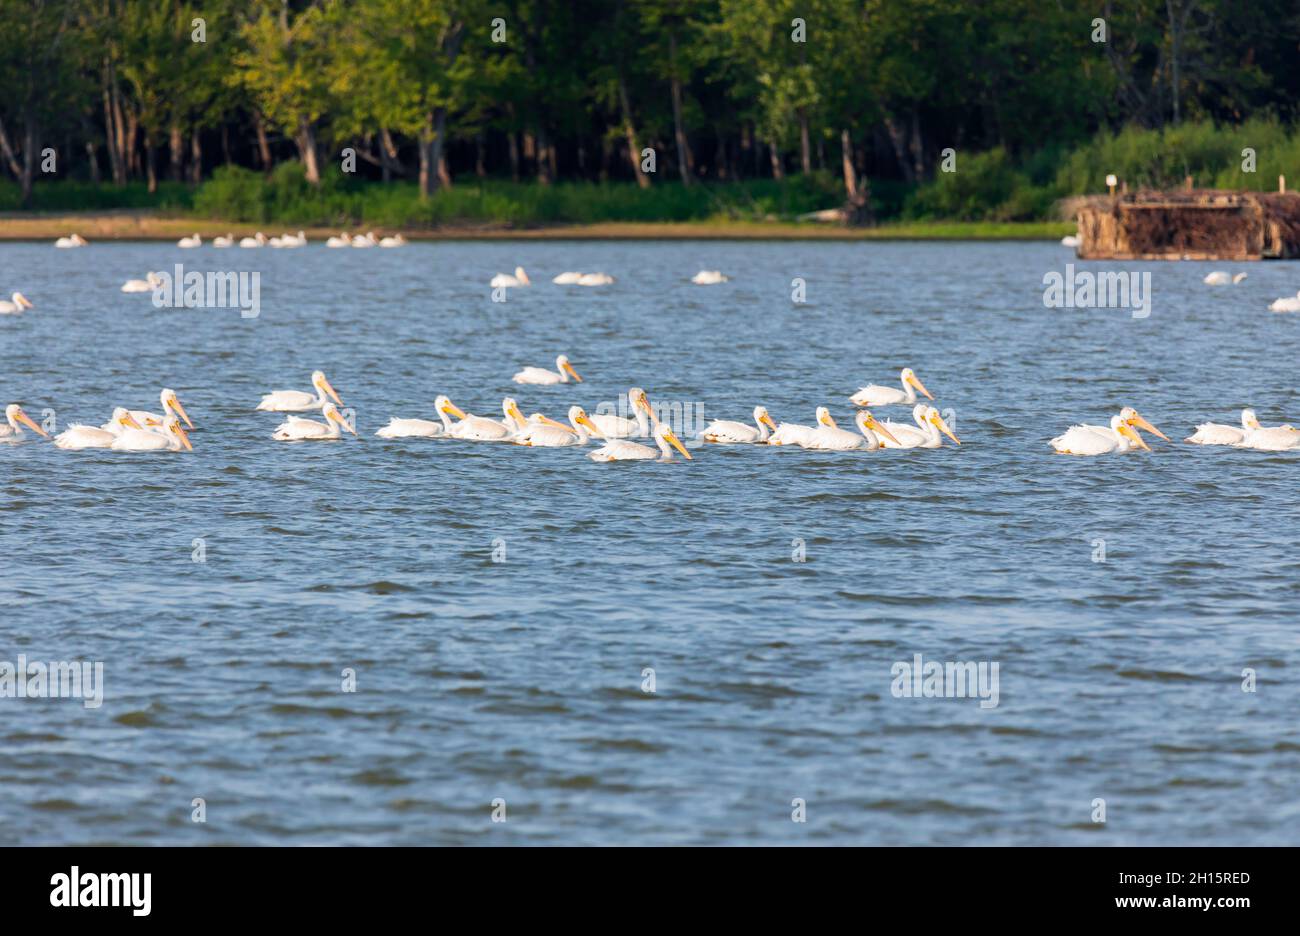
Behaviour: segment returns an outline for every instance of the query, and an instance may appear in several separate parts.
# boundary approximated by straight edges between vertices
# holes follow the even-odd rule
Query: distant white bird
[[[615,413],[592,413],[589,418],[594,422],[603,436],[609,439],[622,438],[644,438],[651,437],[653,433],[651,422],[658,426],[658,420],[649,402],[645,390],[634,387],[629,389],[627,396],[628,403],[632,408],[633,417],[621,416]]]
[[[615,278],[608,274],[601,272],[583,274],[577,281],[577,285],[588,287],[598,287],[612,284],[615,282]]]
[[[1194,435],[1184,440],[1191,444],[1232,446],[1240,444],[1251,429],[1260,428],[1260,424],[1253,409],[1242,409],[1240,427],[1230,425],[1210,423],[1199,424]]]
[[[911,368],[904,368],[900,373],[901,389],[871,384],[859,389],[849,400],[856,405],[866,407],[916,403],[916,390],[920,391],[928,398],[933,399],[933,395],[924,387]]]
[[[1269,311],[1280,312],[1300,312],[1300,292],[1294,297],[1286,297],[1275,300],[1269,307]]]
[[[938,448],[942,446],[941,432],[951,438],[954,443],[961,445],[960,441],[948,426],[937,408],[918,403],[913,410],[913,416],[916,426],[900,425],[887,420],[885,425],[898,442],[883,439],[882,444],[885,448]]]
[[[1149,447],[1129,422],[1125,420],[1122,414],[1116,414],[1110,421],[1109,430],[1104,427],[1081,425],[1072,426],[1066,432],[1050,441],[1050,445],[1056,453],[1079,456],[1093,456],[1103,454],[1132,452],[1139,448],[1150,451]]]
[[[577,284],[586,274],[579,272],[563,272],[554,277],[551,282],[560,285],[572,285]]]
[[[29,417],[18,404],[11,404],[6,407],[5,412],[6,425],[0,425],[0,443],[11,443],[24,441],[25,436],[23,426],[29,427],[43,437],[48,437],[48,433]]]
[[[765,407],[760,405],[753,410],[754,425],[728,420],[714,420],[700,432],[699,436],[704,442],[723,444],[766,443],[769,438],[769,429],[774,431],[778,428]]]
[[[161,278],[156,272],[148,272],[145,279],[132,279],[125,282],[121,288],[121,292],[126,293],[130,293],[153,292],[162,282]]]
[[[507,397],[502,401],[502,410],[506,417],[504,421],[468,414],[449,402],[443,410],[459,417],[459,421],[453,424],[450,430],[450,436],[457,439],[472,441],[510,441],[527,423],[513,398]]]
[[[556,371],[551,371],[541,368],[529,366],[516,373],[511,380],[518,384],[541,385],[551,385],[561,383],[567,383],[571,376],[577,382],[583,381],[571,365],[566,355],[562,354],[556,357]]]
[[[56,447],[68,450],[79,450],[93,448],[111,448],[116,439],[128,428],[143,429],[124,407],[116,407],[110,421],[102,427],[74,423],[56,437],[54,443]]]
[[[155,430],[127,428],[122,431],[110,446],[110,450],[139,452],[146,451],[179,451],[183,448],[191,451],[193,447],[185,431],[176,417],[170,417],[163,426]]]
[[[268,241],[266,235],[259,231],[254,236],[241,238],[239,242],[239,247],[244,248],[260,248],[266,245]]]
[[[1236,443],[1236,447],[1265,451],[1283,451],[1300,449],[1300,431],[1289,424],[1273,427],[1264,427],[1254,418],[1251,425],[1247,429],[1241,442]]]
[[[491,279],[489,284],[491,288],[513,288],[530,286],[531,282],[526,273],[522,267],[516,267],[514,275],[498,273]]]
[[[439,395],[435,400],[435,412],[441,421],[436,421],[414,418],[400,418],[390,417],[389,424],[377,431],[376,436],[382,438],[406,438],[410,437],[433,438],[449,437],[452,426],[448,413],[452,412],[450,401],[445,395]]]
[[[767,440],[767,445],[780,446],[805,446],[811,434],[815,431],[815,427],[812,426],[782,422]],[[820,418],[820,412],[826,408],[820,407],[816,418]]]
[[[680,440],[667,423],[659,423],[653,433],[658,449],[625,439],[610,439],[600,448],[589,453],[588,457],[594,461],[607,462],[634,460],[656,460],[669,463],[672,459],[672,449],[676,449],[686,460],[694,460]]]
[[[233,246],[235,242],[232,234],[226,234],[228,235],[215,237],[212,242],[212,246],[216,248],[229,248]]]
[[[698,285],[707,285],[718,284],[729,281],[729,277],[725,275],[720,271],[716,270],[707,271],[701,270],[691,278],[691,282]]]
[[[278,441],[306,441],[339,439],[341,435],[341,428],[357,436],[356,430],[344,418],[333,403],[326,402],[322,408],[322,414],[325,418],[325,423],[296,416],[291,416],[274,431],[272,438]]]
[[[318,370],[311,374],[311,383],[318,393],[314,396],[303,391],[287,390],[274,391],[263,396],[256,409],[262,411],[295,412],[318,410],[325,404],[327,395],[341,406],[343,402],[322,371]]]
[[[379,242],[380,248],[393,248],[405,246],[408,242],[400,233],[396,235],[383,237]]]
[[[816,450],[876,450],[880,448],[884,438],[897,442],[886,428],[876,420],[869,410],[859,410],[854,417],[854,422],[860,433],[856,434],[839,428],[825,407],[820,407],[817,412],[819,426],[808,438],[803,447]]]
[[[14,292],[10,300],[0,300],[0,315],[13,314],[20,314],[26,309],[34,308],[33,304],[24,296],[19,292]]]
[[[357,235],[352,238],[351,246],[355,248],[370,248],[376,246],[379,242],[377,237],[372,231],[364,235]]]
[[[590,438],[589,431],[600,437],[600,432],[580,406],[571,406],[568,412],[570,427],[543,416],[535,420],[530,420],[529,424],[517,434],[513,441],[522,445],[544,447],[558,447],[575,445],[586,446]]]
[[[78,234],[74,234],[69,237],[61,237],[56,240],[55,245],[58,248],[72,248],[86,246],[88,242]]]
[[[339,236],[330,236],[326,241],[326,246],[330,248],[346,248],[351,246],[351,239],[346,232],[342,232]]]
[[[1067,235],[1062,238],[1060,242],[1062,246],[1070,248],[1078,248],[1080,245],[1080,238],[1076,235]]]
[[[146,411],[129,411],[133,419],[147,429],[153,429],[164,424],[166,420],[175,415],[179,415],[190,429],[194,427],[175,391],[169,388],[163,388],[160,393],[160,404],[162,408],[162,413],[158,414]],[[103,429],[109,429],[106,424]]]
[[[1232,275],[1225,271],[1213,271],[1205,276],[1203,281],[1206,285],[1219,286],[1239,283],[1246,278],[1248,274],[1244,272]]]
[[[184,237],[177,241],[177,247],[188,249],[197,248],[201,246],[202,242],[199,234],[195,233],[192,237]]]

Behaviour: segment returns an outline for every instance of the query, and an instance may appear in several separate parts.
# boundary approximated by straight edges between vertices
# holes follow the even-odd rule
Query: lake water
[[[183,251],[164,244],[0,245],[0,292],[23,291],[37,308],[0,321],[0,397],[58,421],[104,422],[114,404],[157,410],[159,388],[174,387],[198,427],[186,455],[62,451],[42,442],[0,447],[0,660],[102,661],[104,702],[0,698],[0,843],[480,844],[865,843],[902,844],[1296,844],[1300,839],[1300,653],[1299,456],[1183,445],[1197,421],[1233,422],[1251,404],[1265,423],[1300,422],[1300,316],[1268,313],[1268,302],[1300,289],[1300,264],[1078,264],[1079,269],[1151,270],[1153,312],[1044,308],[1042,276],[1074,259],[1056,244],[557,242],[416,244],[400,250]],[[760,402],[779,420],[809,423],[819,403],[849,425],[849,394],[867,382],[892,383],[912,365],[965,444],[925,452],[837,453],[751,447],[694,449],[694,462],[595,465],[576,450],[373,437],[390,415],[430,417],[439,392],[469,411],[498,417],[503,395],[559,418],[574,401],[592,409],[637,385],[657,403],[703,404],[708,417],[745,419]],[[307,387],[312,369],[324,369],[358,419],[361,439],[287,446],[269,438],[280,417],[252,411],[263,391]],[[174,265],[261,273],[261,316],[220,309],[158,309],[120,283]],[[1140,456],[1055,457],[1046,441],[1074,421],[1102,422],[1129,403],[1175,440]],[[998,663],[999,699],[895,697],[893,666],[923,660]],[[509,378],[521,365],[549,366],[566,351],[585,383],[519,388]],[[522,263],[535,283],[494,304],[487,280]],[[551,285],[562,270],[607,271],[619,281],[603,290]],[[1212,268],[1250,270],[1242,285],[1211,290],[1200,279]],[[705,288],[687,281],[700,268],[722,268],[733,281]],[[807,303],[791,302],[793,279],[805,280]],[[192,822],[195,797],[206,801],[206,823]],[[906,406],[876,412],[907,421]]]

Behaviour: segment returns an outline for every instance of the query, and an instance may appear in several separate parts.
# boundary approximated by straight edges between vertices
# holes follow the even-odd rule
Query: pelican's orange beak
[[[674,432],[670,430],[664,434],[664,438],[687,460],[694,460]]]
[[[934,399],[933,395],[929,392],[917,377],[913,373],[906,378],[911,385],[922,393],[928,398],[932,400]]]
[[[962,445],[960,441],[955,435],[940,415],[936,414],[931,418],[931,423],[950,438],[958,445]]]
[[[576,422],[582,425],[599,438],[605,438],[603,433],[585,414],[576,417]]]
[[[466,413],[454,404],[449,401],[443,406],[443,412],[447,413],[456,417],[462,420],[466,418]]]
[[[170,402],[172,406],[185,422],[188,428],[193,429],[194,427],[183,406],[177,397],[173,397]]]
[[[1123,435],[1136,443],[1142,449],[1150,451],[1150,447],[1145,442],[1139,434],[1127,424],[1121,423],[1117,430]]]
[[[566,361],[562,366],[565,372],[577,382],[582,382],[582,378],[578,374],[571,364]]]
[[[25,412],[19,409],[15,415],[16,420],[32,429],[43,437],[48,437],[48,433],[28,416]]]
[[[539,421],[548,425],[562,429],[572,434],[577,434],[575,430],[570,426],[553,419],[542,414],[538,414],[540,418]]]
[[[774,421],[769,414],[765,413],[760,417],[760,421],[774,431],[778,428]]]
[[[338,405],[344,405],[339,395],[327,378],[322,378],[321,383],[321,389],[325,391],[334,401]]]
[[[192,451],[193,447],[184,428],[183,429],[178,423],[175,428],[177,433],[187,451]]]
[[[1167,441],[1170,441],[1169,437],[1159,430],[1142,416],[1135,414],[1133,418],[1129,421],[1129,425],[1139,427]]]
[[[901,446],[901,443],[893,436],[891,432],[887,429],[872,415],[869,412],[865,418],[865,422],[872,431],[888,439],[895,444]]]

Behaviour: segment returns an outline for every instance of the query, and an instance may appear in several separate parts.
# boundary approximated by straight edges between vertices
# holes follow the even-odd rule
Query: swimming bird
[[[575,445],[586,446],[590,439],[589,430],[597,436],[603,438],[581,406],[570,406],[568,413],[570,427],[538,414],[530,419],[529,424],[512,440],[519,444],[528,446],[555,447]]]
[[[264,396],[256,408],[260,411],[299,412],[318,410],[325,404],[327,395],[340,405],[344,403],[321,370],[312,372],[311,382],[318,392],[315,396],[306,392],[290,390],[274,391]]]
[[[131,279],[125,282],[121,288],[121,292],[126,293],[132,293],[151,292],[158,288],[162,282],[161,278],[156,272],[148,272],[145,279]]]
[[[1286,451],[1300,448],[1300,431],[1289,424],[1272,427],[1263,427],[1257,419],[1252,419],[1252,423],[1248,428],[1241,442],[1236,443],[1236,447],[1246,448],[1263,451]]]
[[[202,243],[200,235],[196,233],[191,237],[182,237],[177,243],[177,247],[188,249],[200,247]]]
[[[805,446],[812,433],[816,431],[814,426],[781,422],[767,440],[767,444],[774,446]]]
[[[508,397],[503,400],[502,409],[507,419],[503,421],[466,413],[448,401],[442,410],[458,417],[459,421],[452,425],[449,434],[453,438],[471,441],[509,441],[516,435],[520,426],[527,423],[513,398]]]
[[[594,413],[589,416],[605,438],[646,438],[652,435],[651,423],[658,425],[659,421],[650,404],[645,391],[640,388],[634,387],[629,389],[627,396],[633,414],[631,418],[612,413]]]
[[[880,448],[882,439],[889,439],[896,442],[889,430],[879,423],[869,410],[859,410],[853,418],[859,434],[840,429],[825,407],[819,407],[817,413],[819,426],[808,438],[803,447],[816,450],[876,450]]]
[[[28,416],[18,404],[9,404],[5,410],[6,425],[0,425],[0,443],[11,443],[20,442],[25,439],[24,426],[30,428],[43,437],[48,438],[48,433]]]
[[[0,315],[7,314],[20,314],[26,309],[30,309],[34,307],[32,303],[24,296],[19,292],[14,292],[10,301],[0,300]]]
[[[79,235],[75,233],[69,237],[61,237],[56,240],[55,245],[58,248],[70,248],[81,247],[87,245],[87,241]]]
[[[919,403],[913,408],[913,416],[916,426],[910,426],[886,421],[885,426],[898,441],[883,440],[882,445],[886,448],[938,448],[942,446],[941,431],[959,445],[960,441],[945,422],[937,408]]]
[[[1126,406],[1121,409],[1119,416],[1128,426],[1140,428],[1152,433],[1165,441],[1171,441],[1168,436],[1163,433],[1143,417],[1131,406]],[[1083,428],[1114,438],[1113,427],[1102,426],[1090,424],[1083,424]]]
[[[769,438],[769,430],[777,430],[777,426],[770,416],[766,407],[759,405],[753,410],[754,426],[735,421],[723,420],[714,420],[700,432],[699,436],[704,442],[723,444],[766,443]]]
[[[452,425],[448,415],[447,405],[451,402],[445,395],[439,395],[434,402],[435,413],[440,417],[440,421],[427,420],[416,418],[400,418],[390,417],[390,423],[375,433],[378,438],[406,438],[410,437],[437,438],[449,436]]]
[[[1060,242],[1062,246],[1070,248],[1078,248],[1080,245],[1080,238],[1076,235],[1067,235],[1062,238]]]
[[[235,243],[233,235],[229,234],[215,237],[212,242],[212,246],[216,248],[231,248]]]
[[[595,461],[604,462],[635,460],[656,460],[667,462],[672,460],[672,449],[676,449],[686,460],[694,460],[672,429],[667,423],[659,423],[653,433],[658,449],[625,439],[610,439],[600,448],[589,453],[588,457]]]
[[[563,272],[555,276],[552,280],[552,284],[563,285],[576,285],[586,274],[579,272]]]
[[[1213,271],[1205,276],[1203,280],[1203,284],[1215,286],[1230,285],[1228,284],[1236,285],[1246,278],[1248,274],[1244,272],[1232,275],[1225,271]]]
[[[352,238],[351,246],[354,248],[370,248],[378,245],[378,239],[372,231],[364,235],[357,235]]]
[[[729,277],[717,270],[701,270],[691,278],[691,282],[698,285],[707,285],[718,284],[729,281]]]
[[[174,415],[178,415],[183,418],[188,428],[193,429],[194,425],[188,416],[175,391],[169,388],[163,388],[160,394],[161,415],[146,411],[130,411],[131,417],[146,428],[152,428],[163,425],[167,419]]]
[[[615,282],[615,278],[608,274],[602,272],[582,274],[577,281],[577,285],[588,287],[596,287],[610,285]]]
[[[924,386],[916,376],[913,370],[909,367],[900,372],[901,389],[873,384],[860,388],[849,400],[856,405],[865,407],[901,404],[913,404],[917,401],[916,392],[918,390],[928,398],[934,400],[933,396]]]
[[[323,423],[297,416],[291,416],[274,431],[272,438],[278,441],[299,441],[332,440],[341,438],[341,427],[356,436],[356,431],[344,418],[333,403],[327,402],[320,408],[326,421]]]
[[[380,248],[393,248],[405,246],[408,242],[400,233],[396,235],[383,237],[379,242]]]
[[[267,237],[260,231],[253,236],[241,238],[239,242],[239,247],[244,248],[262,248],[268,241]]]
[[[1199,424],[1194,434],[1184,440],[1189,443],[1204,445],[1218,445],[1231,446],[1240,444],[1251,429],[1260,428],[1260,424],[1253,409],[1247,408],[1242,410],[1240,427],[1230,425],[1210,423]]]
[[[493,276],[489,284],[491,288],[507,288],[526,287],[531,285],[531,281],[522,267],[516,267],[514,275],[499,273]]]
[[[326,246],[330,248],[346,248],[351,246],[351,239],[346,232],[341,232],[340,236],[329,236],[326,241]]]
[[[577,382],[583,381],[571,365],[566,355],[562,354],[555,359],[557,371],[550,371],[542,368],[529,366],[516,373],[511,380],[518,384],[543,385],[551,385],[561,383],[567,383],[571,376]]]
[[[1120,413],[1111,418],[1109,428],[1083,425],[1072,426],[1063,434],[1053,439],[1049,443],[1056,453],[1080,456],[1093,456],[1102,454],[1131,452],[1139,448],[1150,451],[1149,447],[1139,434]]]
[[[117,437],[109,447],[114,451],[129,451],[133,452],[154,451],[169,451],[192,450],[193,447],[178,418],[172,416],[157,430],[126,428]]]
[[[1287,297],[1276,299],[1269,307],[1269,311],[1280,312],[1300,312],[1300,292],[1294,297]]]
[[[68,450],[79,450],[91,448],[110,448],[126,428],[139,429],[143,428],[124,407],[117,407],[113,412],[111,420],[102,427],[74,423],[69,425],[67,429],[54,438],[55,447]]]

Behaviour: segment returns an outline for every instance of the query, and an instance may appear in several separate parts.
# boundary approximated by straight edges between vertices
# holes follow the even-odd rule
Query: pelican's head
[[[562,374],[566,374],[578,382],[582,382],[582,378],[577,373],[570,363],[566,355],[561,354],[556,359],[557,370]]]
[[[604,435],[589,417],[583,408],[577,405],[570,407],[568,412],[568,416],[571,423],[576,426],[580,425],[599,438],[604,438]]]
[[[327,395],[331,398],[339,405],[343,405],[343,401],[327,379],[323,371],[318,370],[313,373],[311,378],[313,386],[323,395]]]
[[[693,460],[692,455],[688,452],[679,438],[667,423],[661,423],[656,427],[655,434],[656,438],[667,443],[677,450],[682,456],[688,460]]]
[[[520,265],[515,268],[515,278],[526,285],[530,285],[530,281],[525,271]]]
[[[30,309],[34,307],[32,303],[21,293],[17,291],[13,293],[11,298],[13,303],[20,309]]]
[[[756,406],[753,412],[753,416],[756,423],[765,425],[775,431],[777,427],[765,406]]]
[[[819,425],[834,428],[838,428],[836,423],[825,406],[819,406],[816,411],[816,421]]]
[[[331,403],[326,403],[322,409],[322,413],[327,420],[336,423],[349,432],[356,436],[356,430],[352,427],[335,406]]]
[[[160,398],[164,413],[173,411],[177,413],[185,422],[188,428],[193,429],[194,427],[192,423],[174,390],[165,388],[161,391]]]
[[[116,423],[124,427],[139,429],[143,429],[126,408],[122,407],[117,407],[113,410],[111,421]]]
[[[521,427],[527,425],[527,420],[523,415],[519,408],[516,400],[512,397],[505,397],[502,403],[502,410],[504,414],[512,419]]]
[[[1119,435],[1127,439],[1138,447],[1149,451],[1150,449],[1138,432],[1127,423],[1117,418],[1112,421],[1113,427]]]
[[[147,272],[146,281],[152,288],[156,289],[164,282],[158,272]]]
[[[48,433],[30,418],[18,404],[11,404],[6,407],[5,413],[8,424],[16,430],[20,424],[25,425],[44,437],[48,437]]]
[[[192,445],[184,428],[182,428],[180,420],[174,416],[169,416],[164,423],[164,428],[167,433],[178,438],[186,450],[192,450]]]
[[[865,435],[868,429],[878,436],[886,438],[896,444],[901,444],[884,425],[879,422],[870,411],[865,409],[858,412],[854,418],[860,431]]]
[[[917,377],[911,368],[904,368],[900,374],[901,380],[906,384],[910,385],[930,399],[934,399],[932,394],[927,390]]]
[[[1255,410],[1248,408],[1242,411],[1241,421],[1244,428],[1252,430],[1257,430],[1261,428],[1261,425],[1257,418]]]
[[[928,407],[925,416],[925,420],[938,429],[950,438],[955,444],[960,445],[960,441],[946,423],[937,408],[933,407]]]
[[[441,395],[436,398],[435,406],[439,413],[443,413],[454,416],[459,419],[466,419],[466,413],[457,406],[445,395]]]
[[[1121,411],[1120,415],[1124,422],[1130,427],[1134,426],[1142,428],[1163,439],[1169,442],[1169,437],[1164,434],[1148,421],[1137,413],[1135,409],[1131,407],[1124,407]]]

